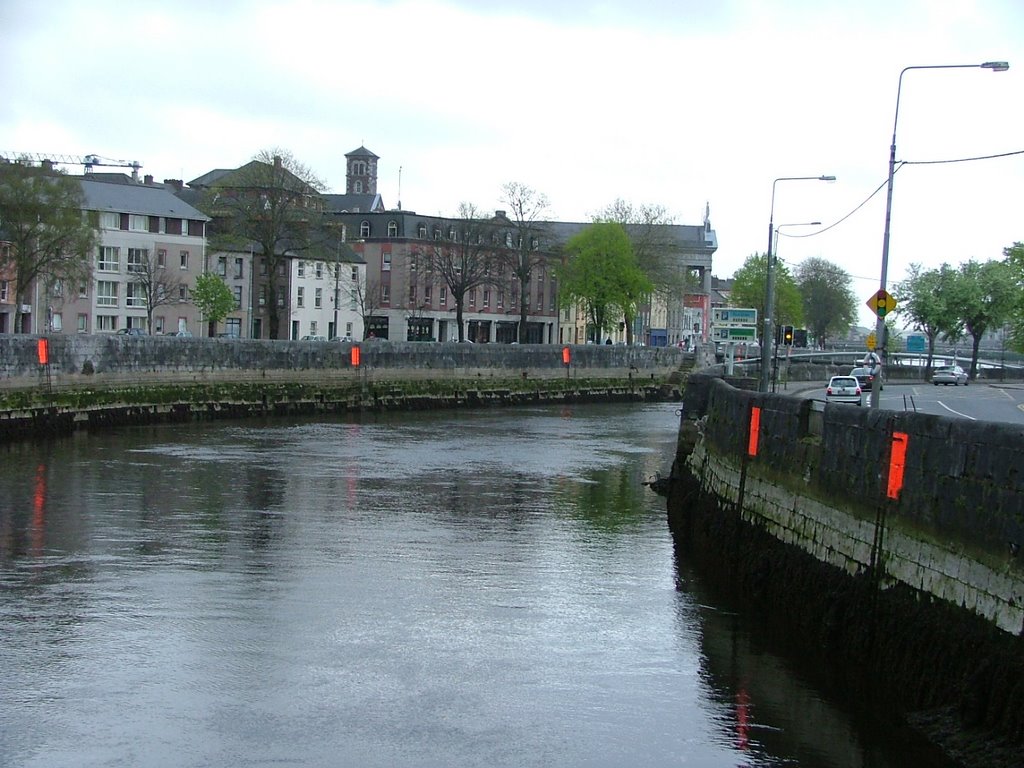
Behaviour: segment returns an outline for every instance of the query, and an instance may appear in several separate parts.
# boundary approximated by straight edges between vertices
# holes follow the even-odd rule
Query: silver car
[[[968,374],[959,366],[954,365],[937,368],[933,371],[932,382],[936,387],[940,384],[958,386],[962,384],[966,386],[969,384]]]
[[[862,402],[862,389],[856,377],[852,376],[832,376],[826,388],[826,403],[848,403],[860,406]]]

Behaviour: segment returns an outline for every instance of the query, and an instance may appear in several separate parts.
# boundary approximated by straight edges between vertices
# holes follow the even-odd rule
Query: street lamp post
[[[775,260],[778,261],[778,240],[779,234],[783,229],[788,227],[809,226],[821,226],[821,221],[811,221],[813,222],[789,223],[781,224],[775,227],[774,236],[774,248]],[[768,343],[772,344],[771,387],[773,393],[776,389],[778,360],[778,338],[774,336]]]
[[[773,248],[774,228],[773,218],[774,214],[775,186],[780,181],[806,180],[827,181],[835,181],[836,176],[826,175],[819,176],[787,177],[776,178],[773,182],[769,227],[768,232],[768,246],[766,258],[766,281],[765,306],[761,344],[761,354],[759,392],[768,392],[770,379],[770,358],[769,347],[774,337],[774,321],[775,279],[773,257],[772,252]]]
[[[931,65],[910,66],[903,69],[899,75],[893,131],[889,157],[886,201],[879,294],[886,291],[890,234],[893,182],[895,169],[896,135],[903,75],[910,70],[925,69],[941,69],[980,68],[998,72],[1008,70],[1009,64],[1004,61],[989,61],[981,64]],[[876,348],[882,353],[878,356],[884,367],[886,360],[885,313],[878,313],[875,336]],[[878,408],[881,387],[872,387],[870,402],[872,408]]]

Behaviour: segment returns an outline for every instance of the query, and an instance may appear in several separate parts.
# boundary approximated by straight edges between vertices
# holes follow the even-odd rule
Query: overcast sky
[[[499,208],[502,184],[517,180],[547,195],[552,220],[585,221],[615,200],[663,205],[679,224],[701,224],[707,204],[719,241],[713,273],[726,278],[767,245],[774,187],[774,225],[820,221],[824,226],[784,228],[790,234],[824,233],[780,240],[778,254],[791,268],[813,255],[838,263],[853,277],[854,292],[864,301],[879,287],[887,169],[900,72],[904,67],[1010,61],[1007,73],[975,69],[915,70],[904,75],[897,130],[898,161],[955,160],[1024,151],[1024,3],[1019,0],[622,0],[299,2],[148,2],[3,0],[0,4],[0,151],[103,156],[140,162],[143,174],[189,181],[214,168],[238,167],[263,149],[285,148],[336,192],[344,192],[345,153],[364,145],[379,156],[379,190],[387,206],[450,216],[464,200],[486,210]],[[1002,248],[1024,240],[1024,154],[968,162],[902,166],[895,178],[888,282],[891,287],[914,261],[930,267],[1002,258]],[[775,179],[835,174],[836,183]]]

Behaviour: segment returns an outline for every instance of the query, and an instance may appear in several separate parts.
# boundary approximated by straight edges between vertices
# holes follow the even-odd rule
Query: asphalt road
[[[929,383],[897,384],[886,384],[880,395],[880,407],[896,410],[914,410],[925,413],[970,419],[1024,425],[1024,383],[1002,384],[998,382],[977,381],[965,386],[936,386]]]

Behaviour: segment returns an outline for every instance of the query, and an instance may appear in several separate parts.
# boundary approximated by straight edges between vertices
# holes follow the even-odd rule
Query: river
[[[646,404],[399,413],[314,421],[277,420],[136,428],[0,448],[0,764],[9,768],[121,766],[298,766],[409,767],[800,766],[807,768],[939,767],[909,733],[884,725],[825,687],[794,658],[760,643],[755,625],[706,593],[688,563],[677,561],[663,501],[643,483],[669,470],[679,422],[675,404]]]

